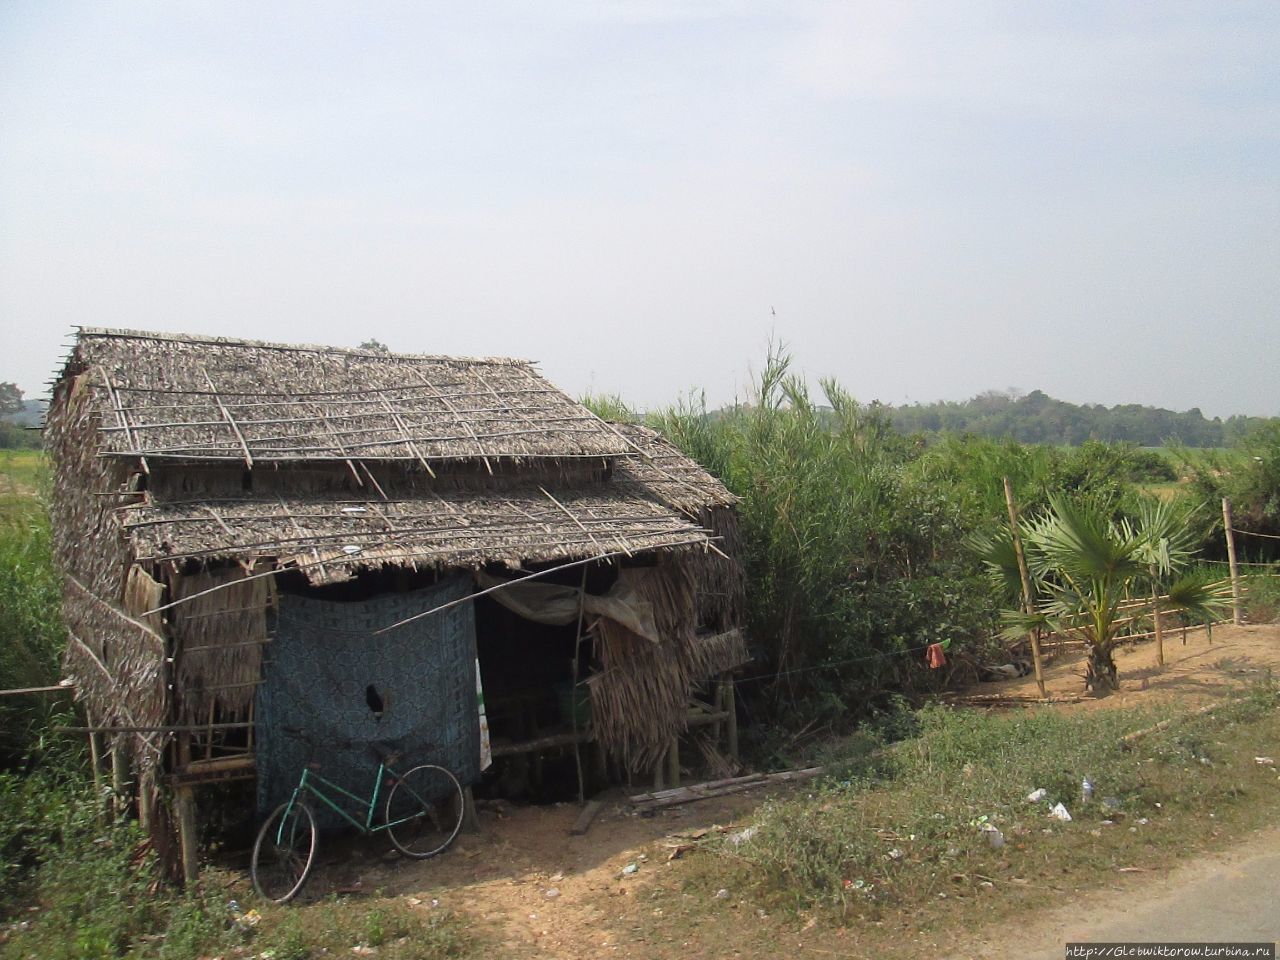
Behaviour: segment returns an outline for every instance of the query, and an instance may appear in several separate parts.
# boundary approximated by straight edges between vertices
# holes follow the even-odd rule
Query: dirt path
[[[634,814],[620,789],[607,797],[605,806],[585,837],[568,835],[579,811],[576,803],[512,808],[504,814],[481,810],[479,834],[463,835],[446,856],[419,864],[367,852],[362,860],[360,844],[335,853],[308,888],[308,897],[320,897],[339,891],[359,891],[403,898],[421,910],[448,909],[467,914],[512,957],[592,958],[607,955],[633,955],[630,930],[636,895],[661,871],[668,869],[669,847],[686,841],[691,834],[729,828],[760,804],[763,794],[741,794],[664,810],[649,818]],[[633,863],[636,871],[623,873]]]
[[[1029,923],[986,931],[983,936],[952,951],[954,958],[1062,960],[1066,942],[1181,942],[1280,941],[1280,910],[1275,899],[1280,888],[1280,828],[1271,828],[1219,854],[1189,862],[1169,874],[1137,885],[1099,890],[1062,905]]]

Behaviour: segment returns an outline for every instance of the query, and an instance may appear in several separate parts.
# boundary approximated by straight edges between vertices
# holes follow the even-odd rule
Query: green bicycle
[[[307,881],[316,858],[318,834],[313,815],[305,800],[315,797],[366,836],[385,830],[395,848],[408,858],[427,859],[447,849],[460,831],[464,814],[463,790],[457,778],[448,769],[430,764],[415,766],[402,775],[392,769],[402,755],[385,744],[370,744],[379,761],[372,794],[367,800],[320,776],[318,763],[307,763],[289,800],[275,809],[261,826],[252,851],[251,875],[254,888],[264,899],[283,904],[297,895]],[[350,814],[326,789],[365,807],[363,822]],[[374,825],[375,813],[383,788],[388,786],[382,823]],[[285,727],[285,732],[312,743],[303,731]]]

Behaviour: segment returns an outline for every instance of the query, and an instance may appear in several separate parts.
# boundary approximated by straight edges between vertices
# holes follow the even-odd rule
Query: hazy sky
[[[298,3],[0,1],[0,376],[38,395],[74,323],[349,345],[373,336],[404,352],[527,356],[569,392],[616,392],[638,406],[662,404],[697,386],[717,405],[742,394],[772,335],[787,342],[806,374],[836,376],[861,400],[962,399],[989,388],[1039,388],[1070,401],[1147,403],[1216,414],[1280,412],[1280,2],[759,2]]]

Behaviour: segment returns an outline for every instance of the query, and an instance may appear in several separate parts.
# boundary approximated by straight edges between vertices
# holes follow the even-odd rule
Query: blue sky
[[[986,389],[1016,386],[1074,400],[1280,416],[1280,6],[1275,3],[586,3],[51,3],[6,0],[0,10],[0,374],[38,394],[73,323],[350,345],[373,336],[404,352],[528,356],[569,392],[616,392],[637,406],[659,405],[697,387],[716,405],[743,393],[772,336],[786,342],[807,374],[834,376],[863,400],[961,399]]]

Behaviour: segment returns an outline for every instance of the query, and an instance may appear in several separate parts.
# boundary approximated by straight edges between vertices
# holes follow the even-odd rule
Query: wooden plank
[[[578,836],[585,835],[605,804],[598,800],[593,800],[586,803],[569,831],[570,836]]]
[[[587,742],[594,738],[588,730],[577,733],[569,732],[553,734],[526,741],[511,743],[494,743],[491,747],[491,755],[495,757],[516,755],[535,752],[562,747],[572,746],[576,743]]]
[[[820,776],[824,768],[819,766],[764,775],[758,774],[718,782],[719,786],[704,784],[662,791],[630,798],[632,803],[644,809],[654,809],[720,797],[778,783],[793,782]]]

